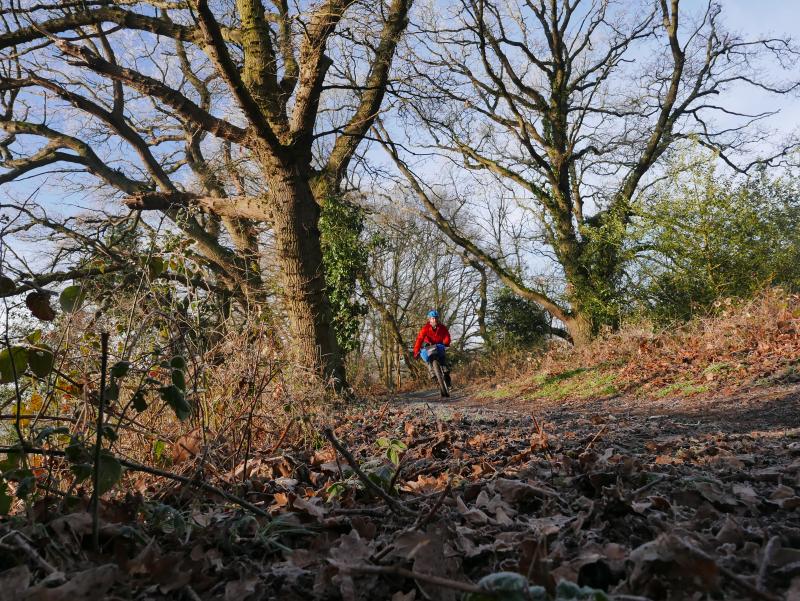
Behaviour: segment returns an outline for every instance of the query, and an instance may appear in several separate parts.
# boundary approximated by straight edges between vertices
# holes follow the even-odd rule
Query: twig
[[[388,487],[389,491],[395,491],[395,486],[403,467],[403,463],[407,455],[404,455],[399,461],[394,473],[393,474]]]
[[[395,566],[385,566],[365,565],[351,565],[341,566],[342,571],[346,571],[369,574],[383,574],[394,575],[404,577],[454,590],[470,593],[481,593],[485,595],[494,595],[494,592],[472,583],[454,580],[430,574],[418,572]]]
[[[767,574],[771,560],[780,542],[780,537],[776,536],[772,536],[769,540],[764,551],[756,582],[756,588],[759,590],[764,591],[766,587]]]
[[[104,413],[104,404],[107,372],[109,332],[101,332],[101,374],[97,420],[96,433],[96,441],[94,453],[93,494],[91,507],[92,523],[92,536],[93,550],[99,551],[99,511],[100,495],[99,491],[100,471],[100,459],[102,446]]]
[[[127,469],[166,478],[192,486],[220,496],[231,502],[240,506],[262,517],[270,517],[268,512],[239,497],[205,482],[147,466],[123,459],[118,457],[119,462]],[[22,449],[25,453],[62,457],[66,454],[61,450],[52,450],[26,446],[21,448],[17,446],[9,447],[0,447],[0,453],[18,452]]]
[[[423,518],[421,514],[417,524],[412,527],[412,530],[417,530],[426,526],[433,518],[443,503],[447,495],[451,492],[452,486],[452,476],[451,476],[446,486],[437,498],[435,503]]]
[[[385,414],[389,407],[389,402],[386,402],[381,409],[376,421],[377,424],[382,424]]]
[[[285,439],[291,427],[294,423],[294,418],[291,418],[283,430],[277,442],[268,450],[268,454],[271,454],[277,450],[281,445]]]
[[[75,422],[78,421],[74,418],[58,416],[43,415],[41,416],[37,414],[23,414],[19,415],[13,414],[0,414],[0,421],[7,421],[19,419],[37,419],[42,421],[47,420],[54,421]]]
[[[428,493],[417,496],[407,500],[403,503],[408,506],[415,505],[423,501],[428,500],[433,498],[437,498],[443,493],[439,492],[431,492],[433,493]]]
[[[604,424],[602,427],[594,436],[586,446],[583,451],[584,454],[589,451],[596,441],[603,433],[607,428],[609,424]]]
[[[370,517],[383,518],[387,516],[386,510],[382,508],[378,509],[366,508],[337,508],[332,511],[335,515],[347,516],[351,515],[358,516],[365,515]]]
[[[543,429],[535,415],[532,414],[531,416],[533,420],[543,447],[548,457],[552,458],[552,454]]]
[[[627,499],[630,501],[638,497],[638,496],[662,482],[667,478],[665,475],[661,474],[653,480],[635,490],[631,492],[627,495]]]
[[[184,589],[185,592],[191,601],[201,601],[201,597],[197,594],[191,586],[187,584]]]
[[[36,565],[48,574],[52,574],[58,571],[55,567],[48,562],[42,557],[37,552],[28,542],[22,534],[17,531],[12,531],[6,536],[12,538],[15,543],[16,547],[23,551]]]
[[[361,481],[368,489],[383,499],[392,510],[397,514],[412,515],[416,515],[415,512],[402,505],[366,476],[349,450],[338,441],[330,427],[326,427],[322,429],[324,434],[334,447],[345,459]]]
[[[246,428],[247,432],[247,442],[246,446],[242,476],[243,483],[246,482],[248,474],[247,468],[251,450],[252,442],[252,424],[253,414],[257,400],[254,397],[248,416]]]
[[[730,580],[740,588],[745,590],[750,593],[752,597],[768,601],[780,601],[779,598],[764,591],[760,590],[754,585],[742,577],[716,562],[713,557],[684,540],[676,537],[680,544],[692,555],[705,561],[710,561],[716,565],[720,573]]]

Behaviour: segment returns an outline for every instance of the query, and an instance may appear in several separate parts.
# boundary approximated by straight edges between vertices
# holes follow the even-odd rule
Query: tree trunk
[[[320,236],[318,225],[320,209],[312,194],[308,179],[295,170],[287,169],[273,172],[268,178],[269,192],[273,209],[271,218],[283,297],[293,336],[291,343],[295,351],[295,358],[301,366],[322,374],[326,380],[332,378],[337,389],[342,389],[346,384],[346,380],[342,354],[337,341],[331,318],[331,311],[326,291]]]
[[[572,338],[572,342],[575,347],[584,346],[592,340],[593,336],[593,329],[591,316],[579,310],[573,312],[572,316],[567,319],[565,325],[570,337]]]

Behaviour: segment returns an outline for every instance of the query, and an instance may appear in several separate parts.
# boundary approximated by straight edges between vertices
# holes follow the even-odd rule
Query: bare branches
[[[432,17],[421,37],[425,42],[408,67],[420,81],[399,93],[402,110],[428,131],[431,141],[423,144],[474,171],[487,171],[519,195],[519,207],[538,213],[543,236],[565,277],[569,300],[564,317],[581,314],[583,305],[609,306],[624,266],[620,254],[637,195],[648,185],[660,160],[678,141],[690,139],[714,149],[732,167],[745,170],[756,164],[772,164],[798,147],[795,141],[786,141],[754,160],[734,157],[753,143],[767,140],[751,127],[771,111],[755,115],[736,114],[724,102],[708,100],[738,85],[776,94],[793,93],[800,85],[800,78],[777,82],[758,67],[766,57],[788,70],[800,53],[787,39],[744,40],[720,29],[718,5],[709,1],[694,14],[679,0],[660,0],[656,3],[580,3],[563,0],[499,3],[488,0],[460,0],[450,19]],[[438,223],[441,216],[428,207],[432,220]]]
[[[246,130],[233,125],[203,110],[193,102],[177,91],[171,88],[160,81],[131,69],[113,64],[105,60],[86,47],[79,47],[70,43],[59,40],[55,43],[62,52],[79,60],[79,64],[85,66],[98,73],[120,81],[145,94],[161,100],[183,118],[219,137],[239,143],[244,143],[248,140]]]
[[[241,32],[242,43],[245,49],[242,79],[260,110],[276,128],[277,132],[283,136],[287,134],[288,125],[285,110],[286,97],[277,80],[277,60],[271,40],[271,31],[266,19],[263,5],[260,0],[238,0],[239,17],[242,23]],[[288,15],[284,15],[282,27],[288,29],[291,25],[284,22]],[[201,18],[208,18],[202,11]],[[284,36],[290,35],[290,32],[284,32]],[[287,50],[291,53],[291,45]],[[291,44],[291,38],[287,43]]]
[[[27,27],[23,27],[0,35],[0,49],[10,48],[36,40],[42,39],[90,25],[100,25],[104,23],[113,23],[118,26],[134,30],[146,31],[151,33],[185,41],[198,42],[200,32],[196,29],[176,24],[166,20],[124,10],[117,7],[108,6],[95,8],[90,11],[82,10],[63,16],[43,21]]]
[[[336,141],[328,160],[325,169],[336,182],[341,180],[358,145],[371,127],[379,112],[387,86],[393,57],[401,36],[407,25],[408,13],[413,0],[392,0],[383,30],[364,87],[358,107]]]
[[[322,85],[332,61],[325,53],[326,44],[352,0],[326,0],[314,12],[306,29],[304,39],[300,49],[300,63],[295,104],[290,124],[293,139],[302,147],[306,146],[310,149],[311,138],[319,104]]]
[[[572,319],[569,311],[559,306],[544,294],[527,287],[495,258],[484,251],[468,238],[459,233],[442,213],[425,190],[419,180],[404,161],[400,157],[395,146],[389,138],[387,132],[384,130],[376,132],[377,137],[399,170],[404,176],[422,204],[427,210],[436,226],[456,244],[484,263],[496,273],[500,280],[516,293],[539,304],[556,317],[566,323]]]
[[[111,185],[127,193],[135,193],[147,187],[146,183],[131,179],[121,172],[110,168],[92,149],[90,145],[75,137],[67,135],[43,125],[18,121],[0,121],[0,128],[13,135],[24,134],[40,136],[49,140],[48,144],[40,150],[27,158],[6,160],[0,164],[10,170],[0,175],[0,183],[8,183],[38,168],[60,162],[79,164]],[[76,154],[61,152],[61,149],[67,149]]]

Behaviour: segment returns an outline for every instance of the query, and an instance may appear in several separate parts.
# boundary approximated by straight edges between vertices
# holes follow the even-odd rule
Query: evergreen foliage
[[[673,175],[657,188],[644,206],[634,227],[639,231],[632,237],[641,240],[641,251],[631,270],[637,281],[631,300],[648,316],[660,322],[688,319],[694,315],[712,312],[722,298],[747,299],[772,284],[795,290],[800,286],[800,233],[796,226],[800,217],[800,197],[793,182],[787,179],[776,179],[763,171],[743,180],[719,173],[715,157],[694,155],[673,166]]]

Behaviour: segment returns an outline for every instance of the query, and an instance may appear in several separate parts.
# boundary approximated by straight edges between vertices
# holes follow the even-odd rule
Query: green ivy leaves
[[[364,214],[362,209],[337,196],[330,196],[323,204],[319,225],[320,229],[326,285],[333,312],[333,321],[338,341],[343,350],[350,351],[357,347],[361,317],[366,313],[366,307],[356,300],[354,295],[358,276],[365,271],[369,254],[369,245],[360,238],[364,227]]]

